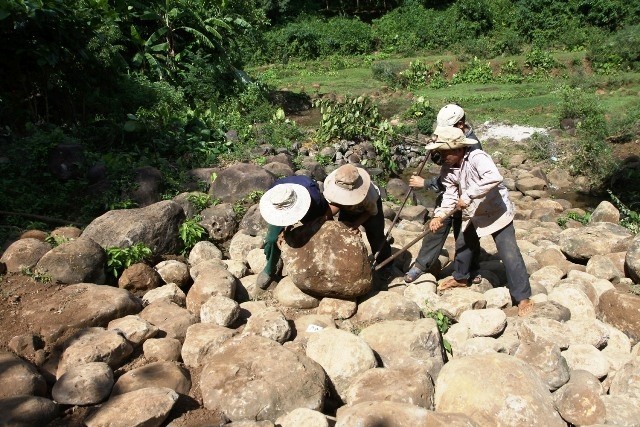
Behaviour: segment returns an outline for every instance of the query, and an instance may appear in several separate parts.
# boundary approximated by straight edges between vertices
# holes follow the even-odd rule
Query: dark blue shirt
[[[325,214],[328,208],[328,203],[319,188],[315,180],[306,176],[298,175],[289,176],[281,178],[275,181],[271,188],[276,185],[286,183],[298,184],[306,188],[310,195],[311,199],[311,203],[306,215],[301,220],[302,223],[308,223],[320,217]]]

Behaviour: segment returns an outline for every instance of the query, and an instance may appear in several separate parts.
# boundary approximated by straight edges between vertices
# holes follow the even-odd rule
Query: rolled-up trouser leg
[[[266,264],[264,270],[269,276],[273,276],[276,272],[278,262],[281,256],[281,252],[277,245],[277,238],[284,228],[279,226],[269,225],[268,227],[266,236],[264,242],[264,253],[266,257]]]
[[[453,277],[457,280],[468,280],[470,276],[470,273],[473,260],[477,255],[480,249],[480,242],[475,228],[471,222],[470,222],[465,230],[460,233],[456,241],[456,251],[454,261],[454,268]]]
[[[529,279],[524,261],[516,242],[515,231],[512,221],[502,229],[492,234],[494,240],[500,257],[505,267],[507,279],[507,286],[512,298],[517,302],[527,299],[531,296],[531,289]]]
[[[422,245],[414,264],[423,271],[427,271],[439,256],[444,245],[452,225],[452,220],[450,216],[444,219],[442,227],[434,232],[426,234],[422,241]]]

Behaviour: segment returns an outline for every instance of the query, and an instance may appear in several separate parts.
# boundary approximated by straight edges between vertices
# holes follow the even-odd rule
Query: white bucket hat
[[[265,193],[260,199],[259,206],[260,213],[267,223],[276,226],[287,226],[292,225],[299,221],[305,216],[309,209],[311,202],[311,198],[307,189],[302,185],[291,183],[283,183],[276,185]]]
[[[441,108],[437,116],[437,126],[455,126],[465,115],[464,110],[459,106],[455,104],[448,104]]]
[[[357,205],[364,200],[369,190],[370,184],[370,176],[364,169],[358,168],[351,164],[346,164],[331,172],[324,181],[324,195],[328,201],[342,205],[349,206]]]
[[[459,148],[464,148],[478,143],[473,139],[466,138],[464,133],[461,129],[451,126],[440,126],[435,129],[434,134],[436,137],[435,141],[428,144],[424,147],[428,150],[447,150]]]

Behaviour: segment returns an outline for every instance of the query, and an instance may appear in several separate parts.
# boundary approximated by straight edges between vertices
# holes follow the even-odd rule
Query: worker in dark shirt
[[[289,176],[277,180],[269,190],[262,196],[259,206],[261,215],[269,225],[265,239],[264,251],[267,261],[265,268],[259,274],[256,280],[256,285],[262,289],[266,289],[274,279],[279,272],[281,251],[278,245],[279,236],[289,227],[297,223],[308,224],[317,220],[331,218],[331,211],[328,203],[314,180],[306,176]]]

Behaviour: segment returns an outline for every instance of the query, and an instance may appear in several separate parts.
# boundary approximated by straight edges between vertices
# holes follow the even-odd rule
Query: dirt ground
[[[43,311],[35,323],[31,320],[35,316],[26,316],[25,312],[35,307],[43,307],[65,286],[49,283],[41,283],[28,276],[21,274],[8,274],[0,277],[0,351],[10,351],[9,342],[13,337],[29,333],[37,333],[47,322],[50,313]],[[199,385],[200,369],[190,369],[192,387],[188,396],[182,394],[163,425],[171,423],[172,427],[220,426],[228,422],[222,414],[203,408],[201,392]],[[63,406],[60,417],[46,427],[83,427],[83,421],[95,411],[95,407]],[[145,358],[140,348],[137,348],[127,364],[114,371],[115,380],[125,373],[154,361]],[[41,366],[54,350],[53,343],[41,342],[36,357],[26,357],[37,366]],[[285,315],[290,321],[309,312],[309,310],[283,309]],[[263,295],[263,301],[269,306],[277,305],[277,301],[269,291]]]
[[[0,351],[10,351],[9,342],[13,337],[31,332],[36,333],[47,322],[48,314],[44,311],[37,322],[27,321],[34,316],[25,316],[23,312],[34,307],[42,307],[46,305],[54,294],[65,286],[49,283],[40,283],[31,277],[20,274],[8,274],[0,277]],[[178,401],[167,419],[167,423],[171,421],[173,427],[192,426],[218,426],[227,422],[221,414],[202,408],[202,401],[199,385],[199,370],[190,370],[191,374],[192,388],[189,396],[181,395]],[[61,416],[47,427],[80,427],[84,425],[83,420],[91,414],[94,409],[85,407],[68,406],[61,408]],[[115,379],[133,369],[146,365],[152,361],[145,358],[140,349],[137,349],[128,363],[114,372]],[[36,357],[26,357],[38,366],[49,356],[52,349],[50,343],[41,342]]]
[[[28,276],[20,274],[8,274],[4,276],[0,276],[0,350],[9,350],[9,341],[15,336],[24,334],[33,331],[39,331],[42,324],[47,323],[47,317],[46,313],[42,313],[41,322],[33,324],[28,322],[23,314],[24,307],[41,307],[45,305],[52,295],[62,289],[62,286],[49,283],[40,283]]]

